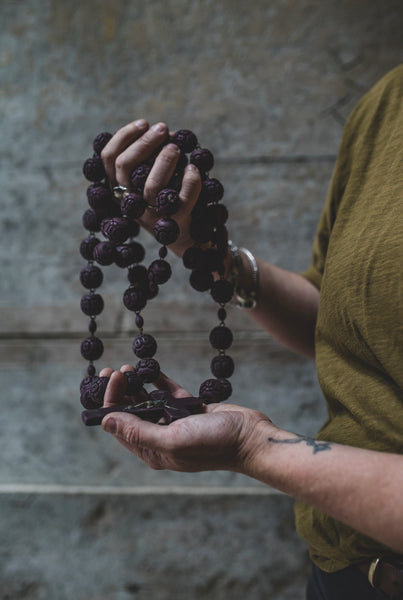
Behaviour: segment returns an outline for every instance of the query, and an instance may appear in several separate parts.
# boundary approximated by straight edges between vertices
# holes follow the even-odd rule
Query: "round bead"
[[[106,174],[101,157],[96,156],[87,159],[84,163],[83,168],[83,173],[86,179],[93,182],[100,181],[105,178]]]
[[[223,225],[227,221],[228,217],[228,211],[224,204],[209,204],[206,209],[206,220],[214,226]]]
[[[222,263],[222,259],[216,249],[212,248],[208,248],[203,251],[206,269],[210,271],[217,271]]]
[[[100,231],[101,225],[102,217],[97,214],[94,209],[88,209],[83,215],[82,221],[83,227],[89,231],[96,232]]]
[[[101,224],[102,233],[111,241],[116,244],[123,244],[127,239],[129,235],[129,228],[127,220],[119,217],[115,217],[103,220]]]
[[[194,270],[195,269],[202,269],[206,267],[203,250],[199,247],[194,245],[186,249],[184,253],[182,258],[185,268]]]
[[[179,210],[180,206],[180,201],[178,192],[175,189],[165,188],[159,192],[156,198],[156,209],[158,214],[162,216],[170,216],[174,214]]]
[[[120,267],[124,268],[128,267],[134,263],[140,262],[144,258],[145,254],[144,247],[140,244],[136,242],[132,242],[132,243],[116,247],[115,258],[115,264]]]
[[[158,242],[164,245],[168,245],[174,243],[177,239],[180,233],[178,224],[173,219],[165,218],[161,218],[155,223],[154,228],[154,235]]]
[[[157,296],[158,292],[159,292],[159,288],[157,283],[152,281],[149,281],[148,284],[147,293],[147,297],[148,299],[152,299]]]
[[[131,239],[131,237],[135,237],[139,234],[140,230],[140,224],[136,221],[134,220],[126,222],[128,223],[128,235]]]
[[[115,245],[110,242],[101,242],[95,246],[93,253],[93,257],[96,262],[104,266],[110,265],[115,261],[116,253],[116,249]]]
[[[181,188],[183,176],[181,172],[175,172],[168,183],[168,187],[171,189],[176,190],[174,191],[179,192]]]
[[[102,356],[104,348],[101,340],[96,337],[92,336],[87,338],[82,342],[81,347],[81,354],[84,359],[93,361],[98,359]]]
[[[135,372],[131,371],[127,371],[124,373],[127,379],[126,395],[132,396],[138,393],[142,389],[143,385],[143,381],[141,377]]]
[[[213,283],[211,290],[211,294],[213,299],[220,304],[224,304],[230,301],[233,295],[234,291],[234,287],[232,283],[227,280],[223,279],[219,279]]]
[[[93,148],[95,153],[99,155],[103,149],[110,140],[112,138],[112,134],[108,132],[102,132],[97,135],[93,141]]]
[[[102,406],[105,393],[109,380],[107,377],[86,377],[83,381],[80,387],[81,391],[80,398],[82,405],[87,409],[94,409]]]
[[[123,197],[121,204],[121,214],[128,217],[132,219],[136,219],[141,217],[144,213],[146,208],[146,203],[142,195],[134,192],[132,192]]]
[[[231,331],[228,327],[224,326],[218,326],[213,328],[211,332],[209,337],[211,345],[216,349],[225,349],[229,348],[232,344],[233,340],[233,335]]]
[[[155,359],[151,358],[143,358],[137,363],[136,367],[136,371],[145,383],[151,383],[155,381],[159,376],[160,372],[160,368],[159,364]]]
[[[177,131],[171,136],[170,141],[175,144],[180,148],[182,152],[189,153],[193,151],[196,147],[198,143],[197,136],[191,131],[186,129],[182,129]]]
[[[196,242],[201,243],[205,243],[211,240],[213,236],[213,229],[210,223],[200,220],[192,221],[190,227],[190,234],[192,239]]]
[[[93,289],[98,287],[102,284],[103,278],[103,274],[99,267],[92,265],[93,266],[88,266],[81,270],[80,275],[80,279],[81,283],[85,288],[89,289]]]
[[[223,198],[224,194],[224,190],[223,186],[219,180],[215,178],[205,178],[202,183],[202,194],[211,202],[217,202]]]
[[[193,270],[190,276],[189,281],[192,288],[196,290],[201,292],[209,290],[213,284],[214,280],[212,275],[210,272],[202,270]]]
[[[81,300],[81,304],[80,304],[82,312],[88,316],[92,316],[99,315],[103,311],[104,307],[104,302],[102,296],[99,294],[89,294],[82,296]]]
[[[198,171],[206,172],[210,171],[214,165],[214,158],[212,154],[208,149],[202,148],[197,148],[190,154],[190,162],[194,164],[200,170]]]
[[[227,378],[231,377],[234,371],[234,361],[230,356],[226,355],[217,355],[212,359],[211,364],[211,369],[212,373],[215,377],[222,378]]]
[[[136,356],[140,358],[149,358],[153,357],[157,350],[157,344],[155,339],[152,335],[148,334],[140,334],[133,340],[132,347],[133,351]]]
[[[113,197],[111,192],[109,188],[101,183],[92,183],[87,189],[87,197],[90,207],[94,209],[98,214],[106,215],[109,210],[113,207],[114,203]]]
[[[208,379],[201,384],[199,391],[199,395],[203,400],[206,404],[217,402],[220,402],[227,399],[231,395],[232,391],[232,387],[230,383],[225,379]]]
[[[161,259],[159,259],[152,262],[149,268],[149,272],[152,276],[152,280],[159,285],[166,283],[170,279],[172,272],[171,268],[168,262]]]
[[[144,291],[141,287],[129,287],[124,293],[123,298],[123,302],[127,309],[135,312],[143,309],[146,305],[147,299],[146,295]]]
[[[80,248],[80,253],[83,258],[87,260],[93,260],[93,252],[96,245],[100,243],[100,240],[95,237],[90,236],[81,241]]]
[[[138,265],[131,267],[128,271],[128,279],[131,284],[144,284],[148,285],[148,272],[146,267],[142,265]]]
[[[131,177],[131,184],[134,191],[138,192],[142,192],[144,188],[146,180],[151,170],[151,166],[147,164],[141,164],[132,172]]]

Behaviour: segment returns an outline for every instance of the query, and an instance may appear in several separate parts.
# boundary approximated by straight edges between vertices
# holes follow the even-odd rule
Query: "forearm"
[[[388,546],[398,552],[403,552],[403,456],[367,450],[304,438],[279,430],[274,436],[269,426],[262,424],[259,445],[255,445],[256,451],[251,454],[253,458],[245,463],[245,473],[274,487],[350,526],[354,529]]]

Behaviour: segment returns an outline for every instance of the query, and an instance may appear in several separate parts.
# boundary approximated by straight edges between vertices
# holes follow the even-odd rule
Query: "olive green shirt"
[[[313,264],[304,275],[321,290],[316,333],[316,358],[319,383],[327,403],[329,418],[318,433],[318,439],[384,452],[403,453],[403,64],[389,73],[361,100],[347,122],[325,207],[322,214],[313,248]],[[303,503],[295,503],[297,531],[309,543],[311,559],[323,570],[331,572],[385,552],[385,547]],[[403,473],[395,473],[401,479],[403,495]]]

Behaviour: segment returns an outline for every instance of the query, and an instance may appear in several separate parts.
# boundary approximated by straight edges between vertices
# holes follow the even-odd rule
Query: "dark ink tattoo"
[[[331,450],[331,443],[326,441],[318,440],[304,436],[298,435],[298,438],[281,439],[283,440],[272,438],[268,438],[268,441],[273,443],[280,444],[296,444],[304,442],[309,446],[313,447],[313,454],[323,451]]]

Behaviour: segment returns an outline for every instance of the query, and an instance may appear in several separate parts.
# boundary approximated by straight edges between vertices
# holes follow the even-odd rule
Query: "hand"
[[[266,416],[254,410],[228,404],[212,404],[205,407],[204,413],[187,417],[174,422],[166,426],[146,422],[133,415],[122,413],[110,413],[102,422],[103,429],[113,434],[122,445],[148,464],[152,469],[168,469],[176,471],[193,472],[209,470],[230,470],[252,475],[254,458],[262,447],[267,448],[267,439],[277,429]],[[127,366],[122,367],[121,372],[104,369],[100,376],[111,376],[106,392],[104,406],[110,406],[121,403],[125,387],[125,379],[122,372],[134,368]],[[176,397],[188,397],[189,393],[162,373],[155,387],[169,391]],[[141,394],[136,400],[142,400]]]
[[[157,194],[168,184],[173,174],[180,155],[180,149],[174,144],[166,144],[169,134],[167,125],[163,123],[158,123],[150,127],[144,119],[140,119],[125,126],[117,131],[105,147],[101,154],[109,182],[112,187],[119,185],[130,188],[130,176],[134,168],[158,153],[146,182],[144,192],[144,198],[149,205],[154,205]],[[201,190],[201,179],[198,169],[190,163],[185,169],[181,188],[179,195],[181,202],[181,207],[174,217],[179,226],[181,234],[177,241],[169,246],[180,258],[186,249],[193,244],[189,231],[190,214],[196,202]],[[147,209],[139,222],[146,229],[151,232],[158,217],[154,211]]]

